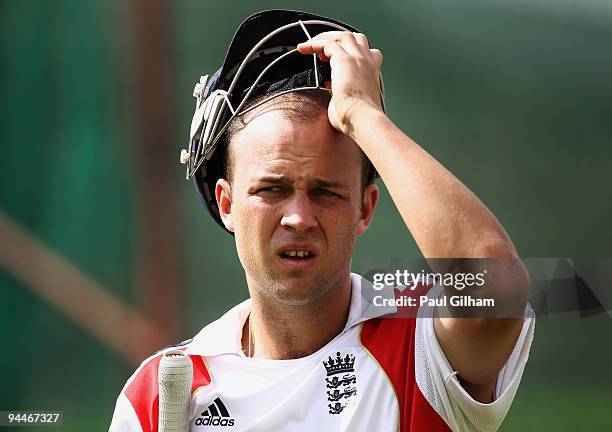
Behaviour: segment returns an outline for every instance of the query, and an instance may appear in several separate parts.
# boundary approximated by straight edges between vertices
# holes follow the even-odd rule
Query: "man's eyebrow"
[[[315,178],[308,182],[312,185],[318,187],[328,188],[343,189],[348,189],[348,187],[344,182],[331,180],[320,178]]]
[[[291,184],[293,183],[293,179],[287,176],[281,175],[264,175],[264,176],[257,178],[256,181],[259,182],[275,184]]]
[[[337,189],[348,189],[348,185],[343,182],[339,181],[331,180],[323,178],[313,178],[308,181],[309,185],[312,187],[334,188]],[[265,175],[256,179],[257,182],[284,185],[290,185],[294,183],[294,179],[291,177],[283,175]]]

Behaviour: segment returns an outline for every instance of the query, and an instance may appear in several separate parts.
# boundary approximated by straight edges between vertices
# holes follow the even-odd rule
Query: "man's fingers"
[[[379,69],[382,65],[383,59],[383,55],[381,51],[377,49],[370,49],[371,56],[374,58]]]
[[[325,41],[335,41],[339,40],[339,34],[342,32],[336,31],[330,31],[321,33],[315,36],[306,42],[300,43],[297,47],[299,52],[303,54],[321,53]]]
[[[365,50],[367,50],[367,47],[364,51],[364,47],[360,45],[356,39],[355,34],[350,32],[339,32],[334,38],[349,54],[356,55],[363,55]]]
[[[307,42],[299,43],[297,46],[297,50],[302,54],[311,54],[315,53],[315,51],[310,40]]]
[[[363,48],[369,49],[369,43],[366,36],[362,33],[353,33],[353,35],[357,43]]]
[[[343,54],[347,54],[345,50],[341,47],[339,43],[333,40],[329,40],[321,39],[315,40],[314,38],[309,41],[298,45],[298,51],[303,54],[311,54],[315,53],[326,57],[329,59],[334,55]]]
[[[320,40],[339,40],[339,35],[340,35],[347,32],[339,31],[326,31],[328,32],[323,32],[318,34],[311,38],[311,41]]]
[[[332,31],[320,33],[308,41],[298,45],[298,51],[303,54],[316,53],[320,53],[324,50],[326,45],[335,43],[344,51],[349,54],[357,56],[358,55],[369,56],[371,52],[367,38],[363,33],[354,33],[346,31]],[[335,53],[339,52],[332,46],[329,54],[325,53],[328,58]]]
[[[321,33],[312,38],[313,41],[324,40],[337,42],[347,53],[354,55],[366,55],[369,48],[365,35],[358,33],[354,33],[347,31],[334,31],[332,32],[327,32]]]

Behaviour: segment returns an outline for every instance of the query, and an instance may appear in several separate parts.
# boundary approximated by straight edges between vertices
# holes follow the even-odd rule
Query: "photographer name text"
[[[441,307],[495,307],[495,300],[491,298],[478,298],[467,295],[444,296],[439,298],[433,298],[424,295],[417,297],[401,296],[397,298],[386,298],[382,296],[375,296],[372,301],[375,307],[414,307],[418,306]]]

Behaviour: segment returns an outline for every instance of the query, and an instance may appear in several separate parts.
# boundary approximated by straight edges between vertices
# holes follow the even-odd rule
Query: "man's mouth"
[[[313,256],[314,256],[310,251],[306,250],[290,250],[288,251],[283,252],[280,254],[284,257],[291,258],[296,258],[294,257],[301,258],[309,258]]]
[[[315,262],[315,259],[318,255],[317,251],[312,247],[305,245],[287,245],[278,252],[278,255],[282,262],[291,266],[303,266]]]

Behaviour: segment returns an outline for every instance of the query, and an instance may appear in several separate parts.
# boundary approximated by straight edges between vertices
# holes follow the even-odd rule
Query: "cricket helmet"
[[[297,52],[297,45],[308,40],[318,34],[327,31],[343,31],[360,32],[356,28],[332,19],[304,12],[285,10],[270,10],[257,13],[247,18],[239,27],[234,36],[221,67],[211,76],[202,76],[195,86],[193,95],[196,99],[195,110],[191,124],[188,149],[182,150],[180,160],[186,167],[186,179],[192,179],[201,200],[215,221],[226,230],[221,219],[215,196],[216,181],[224,175],[225,153],[223,135],[234,118],[280,95],[297,90],[316,89],[329,92],[324,83],[331,80],[331,71],[329,63],[320,61],[317,55],[303,55]],[[247,101],[264,96],[257,104],[248,106]],[[381,75],[381,102],[384,110],[384,95]]]

